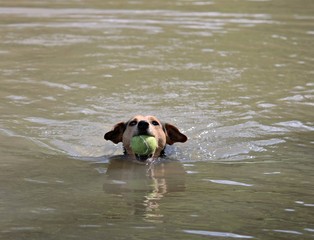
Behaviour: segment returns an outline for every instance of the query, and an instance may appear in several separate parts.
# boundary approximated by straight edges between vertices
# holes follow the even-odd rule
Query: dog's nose
[[[138,129],[144,131],[142,130],[147,130],[149,126],[149,123],[145,121],[140,121],[138,124]]]

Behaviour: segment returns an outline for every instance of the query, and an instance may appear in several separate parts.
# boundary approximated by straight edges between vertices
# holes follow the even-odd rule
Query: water
[[[1,99],[0,142],[0,238],[5,239],[216,239],[310,239],[314,237],[313,199],[314,89],[313,72],[314,2],[309,0],[229,1],[94,1],[27,1],[0,1],[0,93]],[[190,138],[187,143],[174,145],[167,149],[168,158],[150,167],[144,165],[121,161],[122,147],[105,141],[102,136],[117,122],[127,120],[134,114],[152,114],[179,127]]]

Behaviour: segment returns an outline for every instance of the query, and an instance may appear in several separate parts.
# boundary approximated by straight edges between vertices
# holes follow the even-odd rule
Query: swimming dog
[[[150,158],[155,159],[164,156],[166,144],[171,145],[177,142],[182,142],[182,143],[187,141],[187,136],[180,132],[177,127],[168,123],[163,123],[154,116],[147,116],[137,115],[126,122],[120,122],[115,125],[112,130],[108,132],[104,135],[104,139],[109,140],[116,144],[122,142],[124,150],[124,154],[141,161],[145,161]],[[134,153],[131,147],[131,141],[132,137],[139,135],[147,135],[155,137],[158,145],[156,150],[154,153],[147,156],[140,156]]]

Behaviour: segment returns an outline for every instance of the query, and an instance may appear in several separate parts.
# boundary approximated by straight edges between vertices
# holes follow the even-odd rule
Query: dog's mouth
[[[148,136],[155,137],[153,134],[147,131],[139,131],[132,136],[132,137],[144,135]]]
[[[138,129],[137,133],[134,134],[133,137],[138,136],[144,135],[154,137],[155,139],[155,136],[146,129]],[[142,162],[144,162],[148,160],[148,159],[153,157],[153,154],[145,155],[143,155],[135,154],[136,160]]]
[[[153,157],[153,154],[146,155],[142,155],[136,154],[135,155],[137,161],[144,162],[148,160],[148,159]],[[138,133],[133,135],[133,137],[137,136],[144,135],[150,136],[155,138],[156,137],[152,134],[146,131],[141,132],[139,131]]]
[[[144,162],[148,160],[146,159],[152,158],[152,154],[148,155],[141,155],[135,154],[136,160],[141,161],[139,162]]]

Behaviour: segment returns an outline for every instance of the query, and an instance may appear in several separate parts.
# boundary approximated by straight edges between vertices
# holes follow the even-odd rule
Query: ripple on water
[[[5,8],[0,8],[0,14],[6,14],[37,18],[37,21],[29,23],[22,23],[10,24],[10,28],[24,29],[28,28],[37,29],[35,28],[78,29],[102,29],[108,32],[117,31],[121,31],[125,29],[139,30],[151,34],[158,34],[163,33],[168,26],[176,26],[176,34],[185,36],[190,35],[195,35],[208,37],[215,33],[223,33],[228,32],[224,29],[226,25],[234,24],[236,29],[238,27],[251,27],[260,24],[273,24],[274,22],[269,14],[250,14],[232,13],[210,12],[195,12],[168,10],[122,10],[81,9],[77,8],[69,9],[29,8]],[[52,34],[43,34],[34,37],[10,38],[5,42],[10,43],[15,43],[25,45],[37,45],[54,47],[55,46],[69,45],[81,43],[88,43],[94,41],[92,36],[57,33]],[[41,22],[43,17],[45,21]]]
[[[284,233],[297,235],[301,235],[304,234],[298,231],[290,230],[286,230],[276,229],[278,230],[273,230],[273,232]]]
[[[208,179],[204,179],[204,181],[208,181],[214,183],[227,185],[242,186],[249,187],[253,186],[253,184],[249,184],[241,182],[234,181],[228,180],[222,180]]]
[[[288,121],[276,123],[275,125],[277,125],[285,127],[288,129],[294,130],[305,131],[314,131],[314,127],[308,126],[301,122],[301,121],[294,120],[292,121]]]
[[[268,151],[269,147],[273,147],[286,142],[280,136],[290,131],[282,126],[271,126],[262,124],[255,121],[248,121],[243,123],[226,126],[219,126],[219,124],[209,125],[205,128],[201,129],[192,129],[191,132],[198,131],[202,131],[195,137],[191,136],[190,142],[193,146],[198,145],[198,156],[194,156],[194,160],[210,159],[211,160],[230,160],[239,161],[254,158],[255,153]],[[193,152],[193,149],[190,149],[190,144],[184,149],[188,152]],[[192,141],[196,141],[193,144]]]
[[[225,232],[208,231],[202,230],[183,230],[183,232],[191,234],[204,235],[204,236],[219,237],[237,238],[248,239],[254,238],[253,236],[243,235],[231,233]]]
[[[31,231],[29,232],[36,231],[41,231],[42,229],[41,227],[27,226],[19,226],[17,227],[12,227],[8,230],[4,230],[3,232],[27,232]]]

